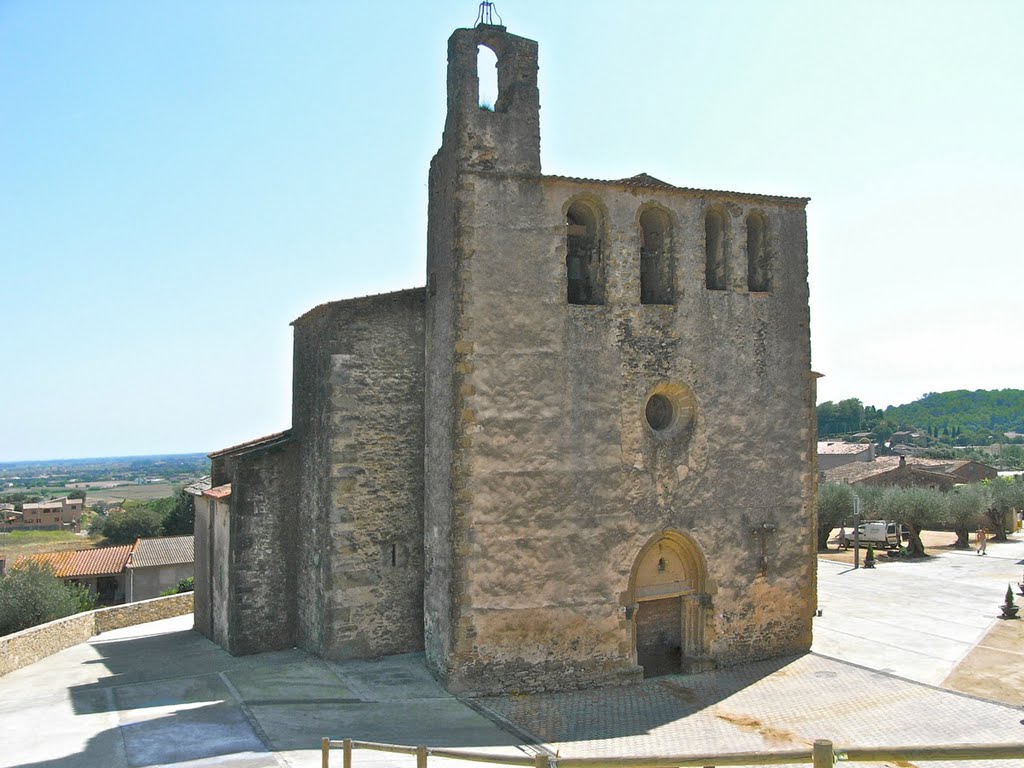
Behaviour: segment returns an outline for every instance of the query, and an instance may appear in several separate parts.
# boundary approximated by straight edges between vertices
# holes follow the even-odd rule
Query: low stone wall
[[[98,634],[120,628],[181,615],[193,612],[193,592],[184,593],[105,608],[94,611],[95,617],[95,633]]]
[[[21,668],[67,648],[88,641],[93,635],[119,628],[191,613],[193,609],[193,592],[89,611],[77,614],[0,637],[0,676]]]
[[[67,617],[33,627],[5,636],[0,636],[0,676],[33,663],[61,650],[86,641],[94,635],[95,623],[94,612],[87,612]]]

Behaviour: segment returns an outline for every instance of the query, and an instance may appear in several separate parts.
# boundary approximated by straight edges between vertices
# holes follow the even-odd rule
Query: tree
[[[166,535],[188,535],[194,533],[194,508],[192,495],[182,490],[174,498],[174,504],[166,513],[163,519],[163,528]]]
[[[991,494],[992,502],[987,512],[989,520],[996,535],[996,541],[1006,541],[1006,517],[1011,511],[1024,509],[1024,484],[1021,480],[1007,477],[999,477],[984,482]]]
[[[982,484],[958,486],[947,495],[947,509],[948,519],[955,531],[957,536],[955,547],[959,549],[970,549],[969,536],[971,530],[979,527],[986,518],[987,511],[991,506],[991,494],[986,486]]]
[[[886,489],[882,497],[880,506],[885,518],[906,525],[910,532],[907,549],[908,557],[925,557],[926,553],[920,535],[925,526],[944,521],[946,514],[946,502],[944,494],[936,490],[916,487],[894,487]]]
[[[82,490],[75,490],[68,492],[67,497],[70,499],[80,499],[84,501],[86,498],[86,491]]]
[[[102,526],[102,535],[112,544],[124,544],[134,542],[136,538],[158,536],[162,533],[163,519],[160,513],[148,507],[140,505],[130,505],[126,503],[122,511],[108,514]]]
[[[819,551],[827,551],[828,537],[832,529],[848,521],[852,521],[854,509],[853,491],[848,484],[824,482],[818,485],[817,500],[817,547]]]
[[[26,565],[11,569],[6,577],[0,579],[0,636],[93,608],[94,602],[85,586],[77,584],[67,585],[55,576],[48,565],[30,561]]]

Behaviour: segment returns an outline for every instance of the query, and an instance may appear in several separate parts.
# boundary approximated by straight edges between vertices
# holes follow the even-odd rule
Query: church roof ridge
[[[653,177],[646,173],[640,173],[630,177],[619,179],[602,179],[551,174],[543,174],[540,178],[545,179],[582,183],[673,190],[695,194],[727,195],[750,199],[794,203],[807,203],[812,198],[806,197],[788,196],[726,190],[717,190],[677,186]]]
[[[310,309],[292,321],[290,325],[294,326],[299,323],[307,320],[329,307],[345,303],[378,299],[389,297],[398,298],[405,294],[411,295],[417,293],[424,293],[426,289],[424,285],[414,287],[373,294],[369,294],[330,301],[319,304]]]

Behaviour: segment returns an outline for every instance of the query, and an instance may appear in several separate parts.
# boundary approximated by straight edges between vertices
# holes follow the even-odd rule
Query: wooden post
[[[814,768],[832,768],[834,764],[834,754],[832,741],[820,739],[814,742],[812,754]]]
[[[547,755],[541,753],[537,753],[534,757],[534,768],[548,768],[548,760]]]
[[[424,746],[417,746],[416,750],[417,768],[426,768],[427,764],[427,748]]]
[[[343,768],[352,768],[352,739],[348,738],[343,739]]]
[[[322,764],[322,768],[329,768],[329,758],[330,740],[328,737],[324,737],[321,742]]]

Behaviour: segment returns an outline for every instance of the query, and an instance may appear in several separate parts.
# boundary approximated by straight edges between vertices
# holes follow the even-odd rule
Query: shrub
[[[191,592],[194,591],[194,577],[187,577],[187,578],[180,580],[176,586],[166,589],[160,593],[160,597]]]
[[[1015,606],[1015,603],[1011,585],[1008,584],[1008,586],[1005,597],[1005,604],[1009,607]]]
[[[50,566],[29,561],[26,565],[10,570],[5,578],[0,579],[0,636],[11,633],[90,609],[95,606],[86,586],[77,584],[67,585],[55,576]]]

